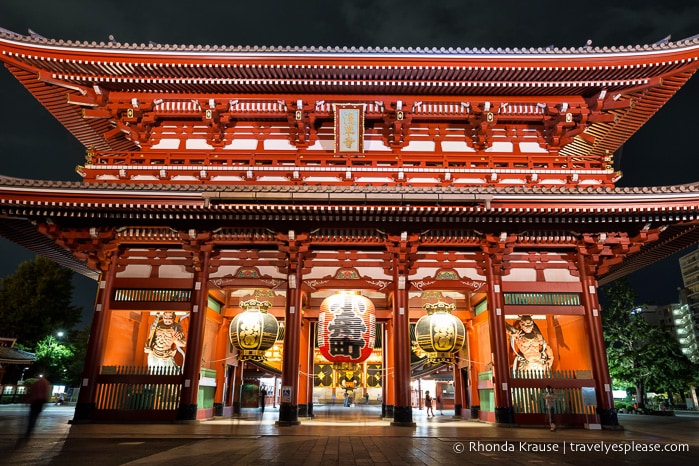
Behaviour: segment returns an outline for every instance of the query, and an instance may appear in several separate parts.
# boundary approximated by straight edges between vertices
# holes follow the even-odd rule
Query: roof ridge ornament
[[[33,29],[28,28],[28,32],[31,38],[32,37],[34,39],[49,40],[47,38],[39,34],[32,30]]]
[[[667,35],[667,36],[652,44],[653,45],[667,45],[671,40],[671,35]]]

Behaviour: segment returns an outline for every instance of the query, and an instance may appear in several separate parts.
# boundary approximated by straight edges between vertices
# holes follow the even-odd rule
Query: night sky
[[[368,0],[352,1],[330,0],[219,1],[93,0],[1,0],[0,5],[0,28],[24,34],[31,30],[47,38],[107,42],[112,34],[118,42],[220,45],[332,46],[505,48],[540,47],[578,47],[591,40],[593,46],[633,45],[658,42],[669,35],[675,41],[699,34],[699,2],[686,0],[665,2],[638,0],[631,2],[598,1],[572,2],[439,0]],[[4,68],[0,70],[0,100],[4,103],[0,118],[0,174],[14,177],[71,181],[81,180],[73,168],[84,160],[84,149]],[[699,95],[699,77],[695,77],[624,146],[614,163],[625,173],[618,186],[654,186],[699,182],[699,150],[695,141]],[[677,260],[684,251],[630,276],[640,303],[664,304],[677,301],[677,288],[683,285]],[[34,258],[34,254],[0,237],[0,277],[13,273],[20,262]],[[97,283],[77,275],[75,303],[91,311]]]

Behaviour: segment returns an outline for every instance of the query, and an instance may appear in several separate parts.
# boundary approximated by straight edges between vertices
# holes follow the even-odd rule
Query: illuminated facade
[[[595,411],[603,425],[616,425],[596,288],[696,242],[699,193],[694,187],[616,188],[613,153],[697,71],[698,39],[651,46],[571,49],[445,50],[187,46],[87,43],[37,38],[1,31],[0,61],[86,147],[86,162],[78,167],[81,184],[0,178],[0,234],[100,282],[76,420],[198,419],[240,411],[244,366],[281,374],[279,425],[292,425],[313,412],[313,403],[351,392],[381,399],[384,417],[397,425],[413,424],[410,377],[430,369],[413,329],[428,305],[448,305],[465,327],[464,344],[447,363],[452,370],[454,414],[507,424],[543,423],[542,389],[551,384],[561,397],[561,424],[580,425]],[[361,321],[351,306],[327,333],[346,338],[336,351],[372,350],[360,364],[331,363],[320,351],[317,336],[323,301],[339,292],[360,295],[373,304],[375,321]],[[244,362],[231,342],[230,328],[244,301],[269,302],[267,312],[282,325],[269,355]],[[251,323],[239,328],[250,342],[260,331]],[[170,362],[157,366],[148,362],[153,349]]]
[[[675,332],[681,347],[683,353],[694,363],[699,363],[699,250],[695,250],[679,258],[680,268],[684,284],[684,288],[680,293],[680,304],[673,306],[672,310]]]

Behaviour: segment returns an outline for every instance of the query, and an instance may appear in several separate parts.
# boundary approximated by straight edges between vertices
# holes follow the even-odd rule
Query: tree
[[[82,374],[87,353],[87,348],[90,332],[90,328],[80,328],[69,333],[69,341],[74,355],[66,361],[63,380],[68,386],[79,387]]]
[[[66,344],[62,341],[52,336],[40,340],[36,345],[35,350],[35,366],[43,368],[45,377],[53,383],[65,382],[65,375],[67,371],[67,366],[74,356],[75,352],[71,344]]]
[[[669,401],[672,403],[672,395],[676,393],[681,395],[682,399],[690,386],[695,384],[699,377],[699,365],[691,362],[682,352],[678,340],[668,333],[669,346],[671,347],[671,352],[666,355],[667,364],[660,373],[653,373],[648,383],[648,389],[660,393],[667,393]]]
[[[603,290],[608,302],[602,313],[604,337],[607,349],[607,356],[611,377],[616,381],[633,385],[636,389],[636,401],[640,408],[644,408],[645,395],[649,384],[666,376],[668,367],[676,366],[676,356],[673,351],[674,338],[664,330],[649,324],[643,317],[643,307],[635,304],[635,293],[626,280],[616,281]]]
[[[85,361],[90,330],[86,328],[77,328],[58,338],[54,336],[47,337],[39,341],[33,349],[36,358],[34,364],[26,367],[27,371],[20,365],[12,365],[8,367],[9,381],[17,380],[24,375],[30,378],[36,377],[40,374],[46,376],[52,383],[65,385],[69,387],[79,387]]]
[[[26,261],[20,264],[16,272],[0,280],[0,335],[17,339],[17,344],[26,349],[33,349],[38,342],[60,329],[70,329],[80,321],[82,308],[72,305],[73,284],[72,280],[73,272],[43,257],[38,257],[32,261]]]

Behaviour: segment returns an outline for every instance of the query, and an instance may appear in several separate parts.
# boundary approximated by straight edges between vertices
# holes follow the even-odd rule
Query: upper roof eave
[[[618,60],[622,58],[655,57],[659,55],[699,51],[699,35],[676,41],[662,41],[651,44],[607,46],[554,47],[490,48],[434,47],[358,47],[336,46],[332,47],[314,46],[261,46],[176,44],[103,42],[51,39],[35,35],[23,35],[0,27],[0,43],[39,50],[76,54],[140,55],[145,56],[172,55],[211,59],[240,57],[269,59],[276,57],[300,58],[373,59],[385,60],[389,59],[404,60],[416,59],[421,61],[460,60],[467,61],[471,59],[481,62],[488,59],[511,61],[551,59],[597,60],[602,57],[612,57]]]
[[[22,35],[0,29],[0,58],[15,77],[85,146],[97,150],[134,151],[139,149],[122,135],[104,138],[113,128],[105,118],[84,118],[80,109],[65,99],[65,93],[123,93],[133,97],[161,95],[175,99],[181,94],[207,96],[234,94],[249,99],[261,95],[322,95],[337,99],[393,95],[420,98],[454,100],[474,96],[554,100],[622,95],[635,104],[615,113],[614,122],[592,122],[587,132],[594,135],[605,134],[609,143],[593,145],[573,141],[570,151],[577,154],[614,152],[683,85],[699,67],[699,36],[681,41],[638,46],[604,47],[502,49],[306,47],[271,47],[148,45],[67,41]]]

